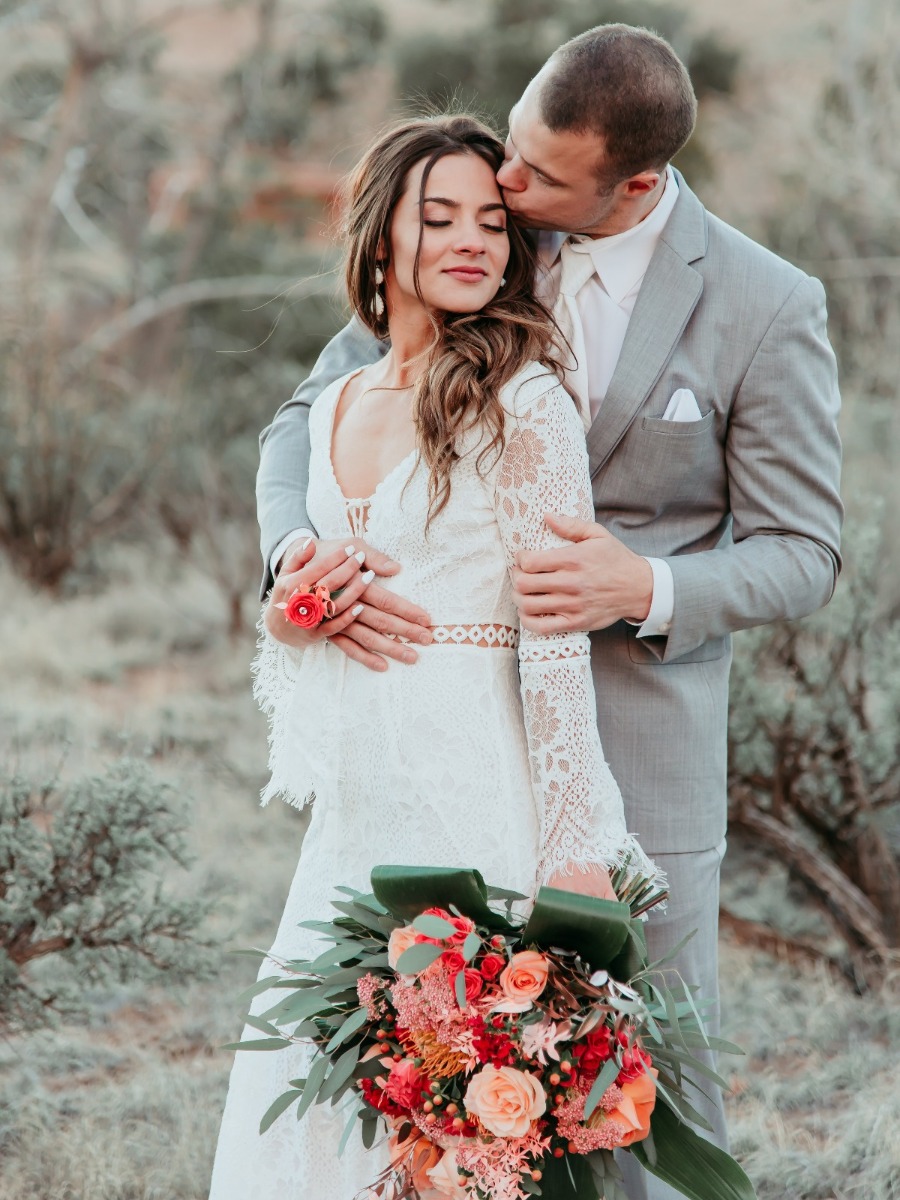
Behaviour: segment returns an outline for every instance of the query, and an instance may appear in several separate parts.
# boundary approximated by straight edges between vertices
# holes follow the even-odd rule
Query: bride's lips
[[[460,268],[445,269],[445,273],[460,281],[476,283],[484,279],[487,273],[482,268],[476,267],[458,267]]]

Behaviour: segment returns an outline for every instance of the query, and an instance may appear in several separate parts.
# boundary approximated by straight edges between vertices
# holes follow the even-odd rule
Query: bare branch
[[[260,276],[241,276],[197,280],[173,286],[154,296],[146,297],[97,329],[69,355],[67,365],[76,370],[83,368],[91,359],[107,351],[138,329],[182,308],[198,304],[263,296],[294,301],[314,296],[336,294],[335,274],[329,273],[297,281],[296,277]]]

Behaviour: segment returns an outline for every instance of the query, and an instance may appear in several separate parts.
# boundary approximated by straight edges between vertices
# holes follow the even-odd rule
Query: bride
[[[394,663],[384,674],[367,670],[318,635],[300,652],[274,637],[291,594],[322,582],[322,561],[278,577],[265,612],[255,691],[270,720],[271,777],[263,801],[278,793],[299,807],[316,798],[283,917],[260,978],[276,974],[274,964],[317,954],[315,934],[297,927],[302,920],[327,917],[336,884],[368,890],[370,870],[379,863],[473,866],[490,881],[532,896],[542,883],[612,895],[608,871],[627,857],[640,874],[657,874],[625,827],[621,795],[604,759],[597,729],[587,634],[536,635],[520,629],[508,574],[518,552],[562,544],[543,522],[548,511],[594,520],[582,420],[556,373],[552,318],[532,293],[536,256],[523,234],[509,221],[495,178],[504,147],[489,129],[467,116],[410,121],[382,137],[365,155],[350,183],[346,275],[350,301],[359,319],[392,347],[383,359],[330,384],[311,408],[308,512],[322,539],[362,538],[403,565],[403,591],[431,615],[431,639],[413,668]],[[314,1107],[298,1124],[289,1113],[260,1137],[259,1119],[291,1079],[304,1076],[312,1051],[298,1046],[275,1053],[238,1053],[232,1073],[213,1172],[210,1200],[351,1200],[384,1166],[385,1147],[365,1151],[357,1138],[337,1155],[345,1115],[327,1106]],[[325,584],[347,584],[321,634],[339,631],[353,616],[365,577],[350,547],[331,557]],[[279,994],[265,993],[253,1002],[256,1014],[270,1008]]]

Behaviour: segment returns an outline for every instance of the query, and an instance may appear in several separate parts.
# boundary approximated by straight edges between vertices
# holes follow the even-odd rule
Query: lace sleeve
[[[614,867],[630,856],[629,871],[662,878],[626,828],[621,792],[604,758],[597,726],[589,640],[586,632],[538,636],[522,628],[519,652],[520,681],[534,795],[540,819],[541,838],[538,884],[571,864],[585,870],[593,863]],[[496,477],[495,507],[510,567],[518,551],[546,549],[567,544],[545,526],[544,514],[551,511],[593,521],[594,512],[582,422],[570,396],[558,385],[532,401],[511,425]]]

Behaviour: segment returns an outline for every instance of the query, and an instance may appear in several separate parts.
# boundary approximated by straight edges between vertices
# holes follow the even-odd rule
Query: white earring
[[[502,277],[499,285],[501,288],[505,286],[507,282],[506,278]]]
[[[381,317],[384,313],[385,309],[384,300],[378,288],[382,286],[384,282],[384,274],[380,266],[376,264],[375,272],[374,276],[376,287],[372,305],[376,317]]]

